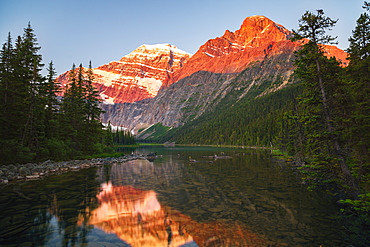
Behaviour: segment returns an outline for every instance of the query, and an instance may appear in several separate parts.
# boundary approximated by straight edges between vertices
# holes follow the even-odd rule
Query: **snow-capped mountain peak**
[[[111,104],[116,103],[133,102],[154,97],[163,84],[171,78],[173,73],[182,67],[183,65],[192,55],[170,44],[161,44],[149,45],[145,44],[140,46],[130,53],[119,60],[111,62],[93,69],[96,80],[94,85],[98,90],[104,102]],[[67,72],[59,77],[62,84],[67,83]]]

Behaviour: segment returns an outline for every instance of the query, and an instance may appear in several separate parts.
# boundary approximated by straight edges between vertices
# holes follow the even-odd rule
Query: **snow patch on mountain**
[[[163,50],[169,50],[174,53],[184,54],[191,55],[191,54],[178,48],[177,47],[167,43],[163,44],[159,44],[151,45],[145,44],[141,46],[143,46],[150,50],[156,50],[154,49]]]
[[[120,60],[122,60],[125,58],[129,58],[137,56],[151,57],[155,57],[161,54],[166,53],[170,53],[176,54],[180,56],[184,56],[184,55],[188,56],[192,56],[193,55],[189,53],[180,49],[175,46],[168,44],[157,44],[153,45],[143,44],[129,54],[125,56]]]
[[[121,78],[121,75],[119,74],[114,73],[98,69],[93,69],[93,72],[97,78],[96,77],[96,82],[100,84],[102,84],[107,87],[112,86],[112,84],[120,78]]]
[[[103,93],[100,93],[100,96],[103,101],[104,104],[114,104],[114,99],[115,99],[114,97],[110,97],[107,95]]]

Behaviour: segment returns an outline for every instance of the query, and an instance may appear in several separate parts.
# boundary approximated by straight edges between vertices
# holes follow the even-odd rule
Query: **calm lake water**
[[[143,147],[134,151],[140,153],[157,152],[158,158],[152,162],[140,160],[98,168],[93,168],[46,178],[39,181],[31,181],[3,187],[0,193],[0,246],[182,246],[187,247],[202,246],[342,246],[341,227],[337,222],[335,216],[339,209],[335,206],[335,200],[324,194],[307,191],[295,174],[287,165],[274,162],[268,151],[226,149],[201,147],[147,148]]]

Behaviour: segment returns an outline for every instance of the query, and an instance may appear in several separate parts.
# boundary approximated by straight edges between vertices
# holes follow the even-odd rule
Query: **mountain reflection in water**
[[[158,200],[156,191],[150,190],[144,190],[136,188],[130,185],[119,185],[132,182],[137,175],[150,174],[153,180],[156,170],[152,163],[144,160],[139,160],[125,164],[113,166],[109,176],[111,181],[101,183],[101,190],[97,197],[99,206],[90,213],[90,217],[87,223],[108,233],[114,233],[125,242],[132,246],[182,246],[186,247],[201,246],[222,246],[230,244],[234,246],[266,246],[267,242],[260,238],[255,234],[243,229],[238,223],[222,222],[217,221],[204,223],[198,222],[174,209],[168,206],[162,206]],[[101,180],[106,174],[103,167],[99,174]]]
[[[154,191],[145,191],[134,188],[130,186],[113,186],[112,183],[104,183],[102,186],[102,191],[97,195],[100,205],[98,208],[92,211],[89,223],[103,230],[108,233],[114,233],[120,238],[132,246],[180,246],[193,241],[193,238],[186,232],[182,221],[178,221],[174,219],[162,208],[158,201]]]
[[[146,151],[162,153],[154,162],[142,160],[111,164],[89,169],[48,177],[42,180],[13,184],[3,187],[0,193],[0,246],[136,246],[256,246],[343,246],[344,238],[341,234],[342,227],[334,215],[339,209],[335,203],[335,199],[318,191],[308,192],[305,187],[300,185],[297,177],[289,168],[271,161],[269,153],[252,151],[248,153],[214,148],[188,147],[190,148],[157,148]],[[231,158],[212,160],[208,159],[216,154],[221,156],[221,151],[226,151]],[[198,161],[190,164],[189,156]]]

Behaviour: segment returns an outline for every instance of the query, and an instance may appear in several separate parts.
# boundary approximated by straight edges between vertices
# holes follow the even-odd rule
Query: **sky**
[[[226,30],[234,31],[238,30],[244,19],[249,16],[262,15],[284,26],[289,30],[298,29],[299,20],[306,11],[316,13],[316,9],[323,9],[327,17],[339,20],[330,35],[338,37],[338,47],[345,50],[348,46],[348,39],[351,35],[360,14],[364,12],[362,8],[364,0],[215,0],[211,1],[205,0],[0,0],[0,44],[5,44],[9,31],[14,41],[24,30],[30,22],[41,48],[40,53],[43,57],[43,61],[46,65],[52,60],[58,74],[62,73],[70,69],[73,63],[87,65],[91,59],[93,68],[117,60],[128,54],[142,44],[153,44],[168,43],[192,54],[196,52],[200,46],[210,39],[222,36]]]

